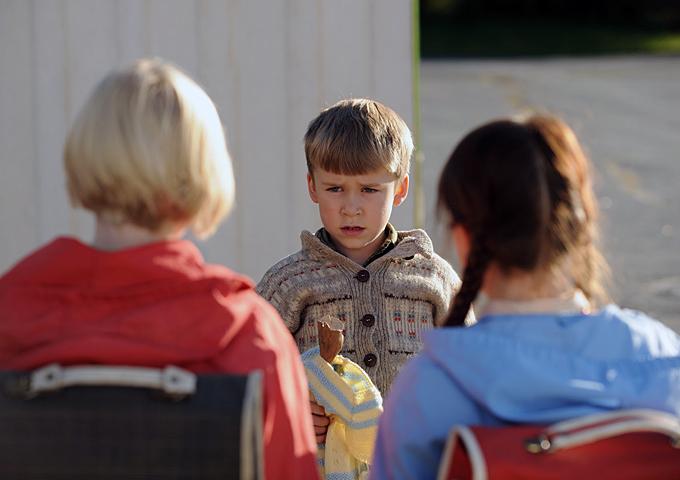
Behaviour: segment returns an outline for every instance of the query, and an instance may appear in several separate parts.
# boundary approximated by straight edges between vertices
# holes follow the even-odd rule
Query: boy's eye
[[[341,187],[335,186],[325,189],[327,190],[325,191],[332,192],[339,192],[341,191]]]
[[[378,192],[378,190],[374,188],[370,187],[364,187],[362,190],[363,192],[368,193],[373,193]]]

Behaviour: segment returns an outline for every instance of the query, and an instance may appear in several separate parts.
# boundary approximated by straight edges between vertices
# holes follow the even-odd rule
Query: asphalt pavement
[[[573,127],[595,166],[595,187],[601,210],[602,248],[611,268],[612,276],[609,291],[613,300],[623,306],[644,311],[680,332],[680,57],[607,57],[603,58],[521,60],[468,60],[424,61],[421,65],[421,94],[424,162],[423,181],[425,196],[426,228],[432,233],[436,248],[455,264],[455,256],[434,210],[437,177],[453,146],[470,129],[493,118],[534,110],[558,114]]]

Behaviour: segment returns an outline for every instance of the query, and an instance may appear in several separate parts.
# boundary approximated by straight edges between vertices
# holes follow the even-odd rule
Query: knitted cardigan
[[[395,248],[364,267],[330,248],[309,232],[303,231],[301,235],[302,249],[280,261],[266,272],[256,290],[278,310],[288,328],[293,334],[301,353],[318,345],[316,321],[329,317],[340,319],[345,325],[345,339],[341,354],[360,365],[367,372],[384,397],[401,366],[422,347],[422,332],[441,322],[460,283],[460,279],[448,263],[433,251],[431,240],[423,230],[399,231],[399,241]]]

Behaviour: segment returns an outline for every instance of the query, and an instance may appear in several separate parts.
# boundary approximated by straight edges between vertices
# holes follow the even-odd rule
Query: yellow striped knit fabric
[[[331,365],[319,355],[319,347],[307,351],[302,355],[311,393],[318,404],[324,407],[331,420],[326,439],[325,448],[320,446],[318,459],[323,478],[327,480],[350,480],[367,478],[368,466],[373,452],[379,417],[382,412],[382,396],[367,374],[357,364],[342,356],[336,356]]]

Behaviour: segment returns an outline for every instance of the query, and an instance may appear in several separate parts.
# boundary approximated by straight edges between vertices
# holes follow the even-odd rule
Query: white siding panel
[[[375,0],[370,4],[374,7],[373,38],[373,57],[372,68],[376,98],[397,112],[413,130],[413,109],[411,89],[412,79],[412,65],[411,4],[410,0]],[[392,222],[399,229],[408,229],[413,227],[413,208],[416,188],[412,188],[410,195],[403,204],[393,210]]]
[[[147,14],[146,21],[148,30],[149,46],[149,54],[172,61],[193,76],[197,75],[197,60],[198,54],[196,32],[196,2],[184,0],[147,0]]]
[[[63,166],[63,147],[68,128],[68,122],[66,116],[67,106],[66,81],[67,69],[64,61],[66,44],[65,23],[65,11],[62,7],[63,2],[55,0],[34,2],[34,36],[35,42],[33,52],[34,71],[40,73],[33,76],[33,87],[35,119],[35,137],[34,142],[37,170],[37,186],[34,197],[40,212],[39,241],[46,242],[56,234],[70,234],[69,227],[72,213],[65,187],[65,176]]]
[[[329,105],[342,98],[351,97],[373,97],[374,93],[372,61],[374,61],[372,35],[374,9],[372,3],[364,0],[346,0],[342,1],[327,1],[319,3],[322,7],[322,31],[324,86],[324,102]]]
[[[237,183],[237,208],[213,238],[200,246],[209,260],[224,263],[257,279],[276,260],[299,248],[299,232],[303,229],[315,230],[320,224],[316,207],[308,198],[305,181],[306,169],[302,139],[308,123],[323,108],[348,96],[374,96],[392,107],[410,122],[410,13],[408,0],[343,0],[293,0],[274,2],[261,0],[0,0],[0,160],[3,166],[0,181],[0,271],[57,234],[71,233],[87,241],[92,238],[93,220],[90,214],[69,208],[62,166],[62,149],[65,136],[75,116],[98,81],[111,69],[143,56],[160,56],[180,66],[201,83],[215,102],[225,125]],[[408,204],[396,210],[394,218],[410,217]],[[409,226],[411,222],[397,221],[399,226]]]
[[[117,15],[115,3],[107,0],[69,0],[64,3],[66,38],[66,50],[64,54],[64,61],[67,74],[66,97],[66,106],[67,120],[70,125],[78,111],[92,91],[95,86],[110,69],[118,64],[116,20]]]
[[[0,63],[2,70],[0,77],[0,154],[3,167],[0,174],[0,249],[2,253],[2,268],[7,268],[39,242],[39,208],[35,201],[37,184],[34,145],[33,92],[30,83],[34,73],[32,66],[32,4],[23,0],[3,0],[0,4]]]
[[[286,197],[286,158],[287,149],[286,126],[287,118],[285,96],[286,87],[285,62],[285,24],[283,3],[260,0],[245,0],[239,2],[239,20],[237,26],[237,43],[248,47],[237,50],[240,93],[240,114],[241,136],[238,141],[241,155],[237,180],[237,195],[239,206],[241,244],[244,250],[240,253],[245,269],[256,278],[260,277],[268,266],[264,259],[277,241],[285,241],[293,234],[287,220],[292,207],[283,201]]]
[[[66,66],[65,111],[66,124],[70,127],[76,115],[98,82],[112,67],[117,65],[117,51],[116,12],[115,3],[107,0],[67,0],[65,4],[66,49],[64,60]],[[89,241],[93,235],[93,218],[91,214],[79,210],[71,210],[69,232]]]
[[[284,242],[277,242],[281,246],[273,251],[268,263],[272,263],[287,254],[300,248],[299,234],[303,229],[313,231],[321,225],[317,209],[308,196],[306,184],[307,168],[305,158],[303,137],[308,124],[319,112],[324,105],[322,95],[323,81],[322,46],[318,40],[321,34],[321,26],[319,16],[322,10],[318,3],[311,4],[306,0],[293,0],[288,2],[286,42],[287,76],[287,110],[289,118],[286,124],[286,132],[288,144],[287,159],[287,191],[286,202],[296,208],[290,208],[287,216],[290,223],[290,235]]]
[[[148,24],[147,20],[148,16],[147,2],[139,0],[118,0],[115,2],[116,14],[115,21],[118,64],[122,65],[126,65],[136,60],[149,54],[150,46],[150,42]]]
[[[231,126],[236,124],[235,107],[236,100],[233,94],[235,90],[235,70],[230,60],[229,52],[233,50],[233,25],[225,20],[230,18],[229,0],[202,0],[197,3],[197,79],[214,101],[226,130],[228,145],[233,162],[237,161],[232,144]],[[209,241],[200,245],[208,261],[222,262],[237,270],[241,269],[238,252],[238,211],[236,210],[221,226]]]
[[[411,94],[412,72],[411,57],[412,53],[411,0],[373,0],[375,21],[372,29],[373,53],[372,71],[376,98],[388,105],[396,111],[411,125],[412,119],[412,98]],[[389,21],[385,16],[389,11]]]

